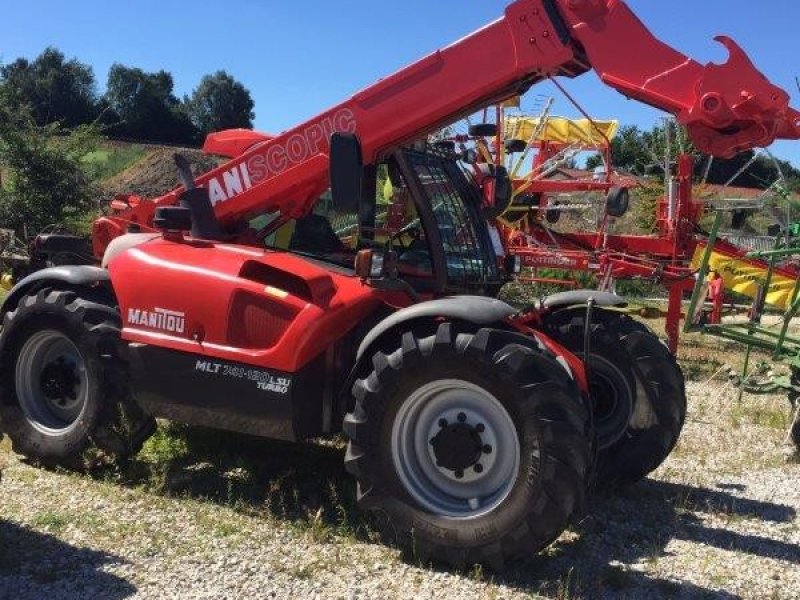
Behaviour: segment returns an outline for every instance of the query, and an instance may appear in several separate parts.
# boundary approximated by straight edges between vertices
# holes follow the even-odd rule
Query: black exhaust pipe
[[[176,153],[174,159],[178,172],[178,176],[185,190],[179,198],[180,205],[190,211],[192,224],[191,235],[195,238],[213,241],[222,241],[223,237],[222,231],[213,209],[207,189],[195,185],[189,162],[183,155]]]

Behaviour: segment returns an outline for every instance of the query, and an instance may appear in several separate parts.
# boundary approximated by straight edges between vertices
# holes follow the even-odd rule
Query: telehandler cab
[[[731,63],[703,67],[653,38],[624,3],[614,0],[519,0],[509,5],[503,18],[365,90],[339,106],[280,136],[233,130],[210,136],[205,149],[233,160],[194,180],[184,160],[177,159],[182,186],[159,199],[128,198],[126,208],[96,221],[92,239],[97,263],[42,269],[19,282],[3,304],[0,340],[0,422],[17,452],[45,463],[70,464],[91,444],[118,457],[135,453],[154,429],[156,417],[285,440],[300,440],[342,431],[350,438],[344,464],[357,479],[360,504],[388,516],[381,521],[415,552],[454,564],[486,563],[495,566],[546,547],[582,511],[591,476],[606,488],[638,480],[662,462],[677,441],[686,409],[683,377],[673,357],[649,329],[610,309],[623,301],[609,293],[579,292],[557,295],[521,312],[493,298],[509,275],[482,210],[510,193],[509,181],[499,172],[476,185],[453,153],[418,142],[443,124],[524,91],[549,76],[577,76],[594,67],[608,85],[679,115],[698,146],[722,155],[800,133],[798,114],[789,108],[787,94],[769,83],[730,39]],[[406,198],[404,218],[397,220],[380,201],[388,195]]]

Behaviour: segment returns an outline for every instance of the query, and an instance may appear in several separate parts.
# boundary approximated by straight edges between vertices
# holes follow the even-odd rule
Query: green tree
[[[16,108],[4,92],[0,96],[0,163],[5,178],[0,193],[0,226],[33,234],[54,223],[77,232],[87,221],[87,215],[95,211],[95,191],[84,171],[83,157],[97,145],[99,138],[96,125],[83,125],[71,130],[66,130],[56,123],[41,126],[36,123],[30,112]]]
[[[182,143],[191,143],[197,140],[197,131],[190,120],[183,103],[173,95],[174,84],[172,75],[163,70],[153,73],[115,63],[109,71],[106,94],[104,99],[107,106],[119,120],[118,125],[110,130],[112,134],[147,141]]]
[[[644,174],[647,166],[654,161],[650,153],[644,133],[636,126],[622,126],[612,142],[612,163],[613,167],[637,174]],[[603,161],[600,155],[590,156],[587,162],[587,168],[593,169],[603,165]]]
[[[793,191],[797,190],[800,182],[800,171],[788,162],[780,160],[773,160],[765,155],[759,155],[753,162],[754,152],[748,151],[726,160],[714,159],[708,172],[707,182],[722,185],[728,183],[735,186],[755,188],[765,188],[777,180],[780,172],[787,181],[787,187]],[[708,157],[704,155],[700,163],[706,168]]]
[[[57,122],[69,127],[91,122],[97,114],[95,84],[94,74],[91,68],[75,59],[66,60],[64,54],[52,47],[48,47],[32,63],[22,57],[0,68],[0,84],[6,91],[6,101],[15,109],[26,107],[34,121],[39,125]]]
[[[204,135],[214,131],[235,128],[252,128],[254,103],[248,90],[239,82],[226,72],[221,70],[211,75],[204,76],[199,85],[194,91],[191,97],[187,102],[188,111],[194,125]]]
[[[714,159],[709,163],[709,156],[699,152],[691,143],[684,129],[673,121],[646,131],[634,126],[623,126],[612,143],[612,162],[614,167],[640,175],[663,175],[667,149],[672,163],[681,152],[695,156],[695,179],[721,185],[729,183],[736,186],[756,188],[765,188],[778,179],[780,170],[787,181],[787,185],[790,190],[800,189],[800,171],[789,163],[781,160],[774,161],[762,154],[753,161],[754,151],[743,152],[730,159]],[[587,168],[592,169],[602,165],[602,159],[598,154],[587,159]]]
[[[667,122],[648,131],[642,130],[635,126],[623,126],[612,141],[612,167],[639,175],[654,174],[663,174],[668,149],[672,161],[681,153],[694,153],[695,151],[684,130],[673,122]],[[592,169],[602,165],[602,158],[598,155],[593,155],[587,161],[587,167]]]

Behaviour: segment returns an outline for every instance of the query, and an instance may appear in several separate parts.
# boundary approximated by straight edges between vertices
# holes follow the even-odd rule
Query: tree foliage
[[[612,143],[612,167],[642,176],[646,175],[663,176],[667,149],[673,162],[679,154],[686,153],[695,156],[695,179],[718,185],[728,184],[742,187],[765,188],[778,179],[780,170],[791,190],[800,190],[800,171],[786,161],[770,159],[767,155],[760,155],[753,160],[755,155],[753,151],[744,152],[730,159],[710,159],[708,155],[701,153],[693,146],[682,128],[673,122],[644,131],[634,126],[623,126]],[[597,154],[587,159],[587,168],[592,169],[602,165],[602,158]],[[670,127],[668,136],[666,127]]]
[[[77,230],[94,207],[94,190],[85,174],[83,158],[98,142],[97,128],[92,125],[83,125],[67,131],[58,124],[38,125],[30,111],[17,109],[6,93],[0,93],[0,163],[3,175],[3,185],[0,189],[0,223],[3,227],[13,229],[22,234],[26,231],[30,234],[37,232],[52,224]]]
[[[0,68],[0,84],[6,91],[6,101],[15,109],[27,109],[34,122],[40,125],[58,122],[65,126],[73,126],[90,122],[97,116],[95,80],[92,68],[74,59],[66,60],[64,54],[52,47],[48,47],[32,62],[22,58]]]
[[[195,140],[196,132],[181,101],[173,93],[174,83],[171,74],[163,70],[153,73],[148,73],[139,68],[129,67],[116,63],[111,68],[109,73],[105,98],[109,108],[121,122],[113,131],[117,135],[143,140],[176,143],[190,143]]]
[[[252,128],[254,103],[248,90],[225,71],[219,71],[204,77],[187,102],[188,111],[193,123],[202,135],[215,131],[234,128]]]
[[[254,103],[248,89],[223,70],[204,77],[190,97],[178,98],[175,93],[173,77],[168,71],[146,72],[139,68],[115,63],[108,73],[106,93],[98,98],[93,68],[73,58],[68,60],[57,48],[48,47],[32,61],[22,57],[6,65],[0,65],[0,85],[7,105],[14,110],[24,111],[39,126],[57,123],[66,128],[98,122],[113,137],[131,138],[138,141],[189,144],[197,143],[209,132],[227,128],[252,127]]]

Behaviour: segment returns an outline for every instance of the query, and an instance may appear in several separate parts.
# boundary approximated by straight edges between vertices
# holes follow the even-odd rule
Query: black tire
[[[92,445],[107,455],[120,460],[139,452],[143,443],[155,431],[155,420],[141,410],[130,394],[126,348],[120,338],[121,321],[118,311],[99,293],[89,290],[79,293],[72,291],[44,289],[22,299],[16,308],[5,315],[2,334],[2,352],[0,356],[0,425],[11,440],[13,451],[42,464],[78,469],[83,466],[82,453]],[[67,393],[75,397],[75,405],[69,412],[59,413],[52,405],[60,400],[68,401],[65,395],[53,401],[44,388],[60,378],[44,381],[46,370],[66,362],[67,367]],[[46,365],[44,357],[36,361],[37,343],[44,344],[42,352],[47,356],[46,343],[58,343],[75,350],[75,367],[61,356]],[[20,381],[38,382],[24,392],[17,388]],[[42,367],[39,375],[22,365]]]
[[[551,209],[546,211],[545,216],[547,223],[552,224],[557,224],[560,220],[562,213],[560,209]]]
[[[457,567],[480,563],[499,569],[505,561],[538,552],[556,539],[575,516],[583,511],[590,460],[587,410],[571,377],[550,355],[537,348],[508,341],[505,333],[486,329],[473,333],[456,334],[451,324],[443,323],[430,336],[418,337],[411,331],[404,333],[400,347],[390,353],[378,352],[373,356],[373,371],[354,385],[355,407],[345,418],[344,429],[350,440],[346,456],[346,469],[357,478],[359,505],[378,514],[379,526],[385,535],[423,561],[434,559]],[[402,424],[400,416],[417,392],[440,382],[456,382],[451,385],[472,386],[491,395],[513,422],[519,453],[517,474],[504,482],[509,491],[480,514],[431,510],[415,497],[411,485],[403,482],[403,465],[411,461],[410,455],[394,461],[393,450],[396,429]],[[431,459],[428,466],[444,473],[447,468]],[[498,462],[486,468],[491,477]],[[498,458],[511,444],[497,449]],[[429,490],[439,489],[427,479]],[[492,427],[490,418],[485,431],[490,432]]]
[[[743,209],[738,209],[733,211],[731,221],[731,228],[737,231],[743,229],[745,225],[750,214],[749,210]]]
[[[609,216],[616,217],[621,217],[625,215],[629,207],[630,201],[630,194],[628,189],[623,187],[612,187],[609,191],[606,200],[606,212]]]
[[[527,148],[528,144],[525,140],[517,139],[509,139],[504,142],[506,152],[511,154],[524,152]]]
[[[797,452],[800,452],[800,398],[796,397],[790,398],[791,406],[792,422],[789,431],[789,440],[794,446]],[[795,376],[793,373],[793,379]]]
[[[468,133],[470,137],[495,137],[498,133],[498,126],[493,123],[481,123],[469,126]]]
[[[656,335],[646,326],[624,314],[595,308],[592,315],[591,360],[592,389],[595,408],[595,424],[599,453],[596,469],[596,488],[600,491],[608,491],[637,482],[661,465],[677,443],[686,415],[686,395],[683,375],[674,357]],[[579,356],[583,356],[585,308],[569,308],[547,315],[544,320],[546,332],[554,339]]]

